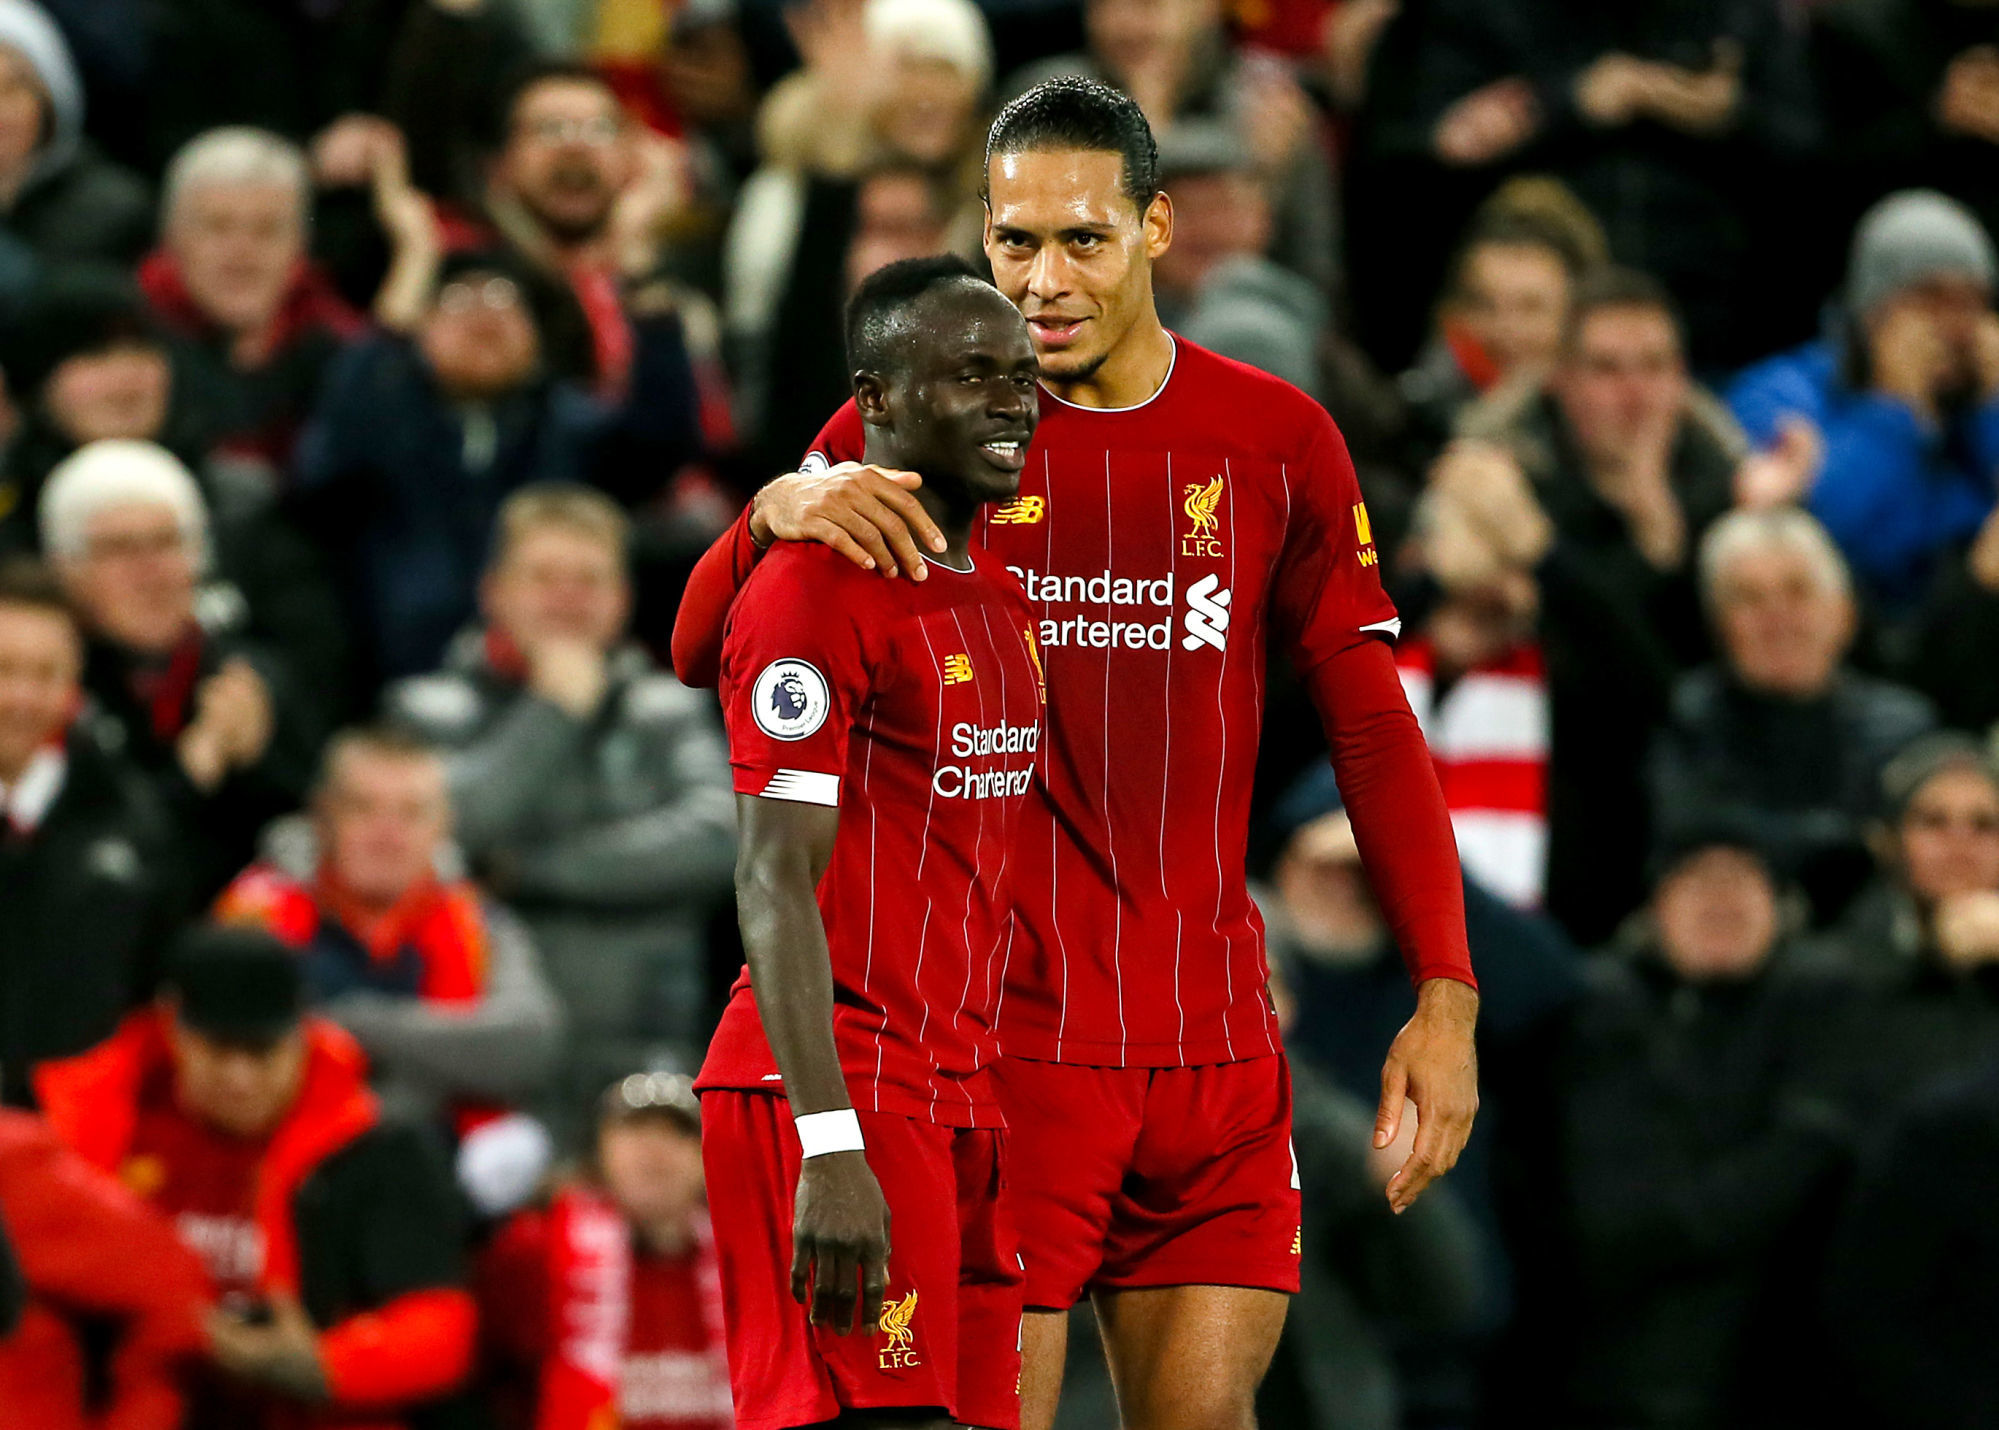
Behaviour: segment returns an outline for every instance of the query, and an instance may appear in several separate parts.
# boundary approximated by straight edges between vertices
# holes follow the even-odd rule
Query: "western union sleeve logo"
[[[974,679],[974,671],[968,655],[964,653],[957,653],[945,657],[943,664],[943,682],[946,686],[970,682]]]
[[[991,520],[994,525],[1033,524],[1041,522],[1046,515],[1046,502],[1042,496],[1025,495],[1016,497],[996,508],[992,513]]]
[[[1364,502],[1355,502],[1352,507],[1359,564],[1365,567],[1376,565],[1379,558],[1375,549],[1370,518]]]

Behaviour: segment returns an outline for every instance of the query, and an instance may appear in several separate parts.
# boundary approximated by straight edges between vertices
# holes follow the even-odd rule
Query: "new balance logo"
[[[1224,651],[1230,618],[1229,605],[1233,594],[1226,588],[1221,589],[1218,575],[1211,574],[1202,578],[1187,589],[1186,596],[1189,609],[1184,616],[1185,634],[1182,642],[1185,649],[1192,651],[1206,645]]]
[[[972,681],[974,677],[973,667],[968,655],[963,653],[946,656],[943,663],[943,683],[948,686]]]
[[[995,509],[990,517],[993,525],[1032,524],[1041,522],[1046,514],[1046,503],[1044,497],[1028,495],[1016,497]]]

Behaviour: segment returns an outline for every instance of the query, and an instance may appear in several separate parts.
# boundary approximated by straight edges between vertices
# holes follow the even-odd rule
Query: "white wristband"
[[[850,1108],[797,1116],[795,1124],[801,1143],[803,1160],[835,1153],[865,1150],[857,1112]]]

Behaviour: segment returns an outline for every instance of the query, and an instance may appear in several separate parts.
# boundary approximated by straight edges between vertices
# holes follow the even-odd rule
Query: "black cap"
[[[1741,810],[1715,809],[1667,827],[1655,846],[1649,864],[1649,885],[1655,890],[1666,878],[1696,856],[1714,849],[1727,849],[1746,854],[1760,863],[1774,882],[1781,882],[1786,874],[1751,814]]]
[[[249,926],[201,925],[184,932],[173,948],[167,982],[175,997],[178,1020],[194,1032],[221,1042],[270,1045],[294,1029],[303,1017],[305,997],[303,970],[298,955],[268,932]]]
[[[693,1080],[684,1074],[660,1070],[633,1073],[611,1084],[600,1098],[600,1118],[607,1122],[650,1116],[663,1116],[677,1123],[685,1130],[698,1134],[700,1127],[699,1100],[693,1089]]]
[[[0,357],[11,390],[24,397],[34,395],[63,362],[81,355],[99,353],[123,344],[162,345],[160,330],[144,298],[130,278],[114,268],[81,264],[52,269],[31,291],[9,325]]]

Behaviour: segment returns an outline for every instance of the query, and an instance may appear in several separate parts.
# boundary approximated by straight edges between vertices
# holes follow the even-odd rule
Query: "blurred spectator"
[[[1854,1423],[1891,1424],[1911,1430],[1946,1430],[1999,1422],[1999,1379],[1992,1376],[1988,1351],[1999,1333],[1999,1251],[1991,1209],[1999,1183],[1999,1065],[1989,1063],[1977,1074],[1932,1091],[1898,1117],[1863,1165],[1833,1244],[1823,1319],[1831,1333],[1832,1381],[1849,1398]],[[1947,1147],[1949,1170],[1936,1178],[1911,1176],[1910,1169]]]
[[[108,1172],[89,1165],[61,1143],[40,1118],[0,1110],[0,1242],[10,1242],[25,1300],[0,1317],[0,1399],[11,1424],[44,1430],[177,1430],[183,1423],[182,1373],[206,1346],[202,1317],[209,1295],[202,1265],[165,1220],[144,1206]],[[85,1341],[100,1345],[106,1325],[115,1331],[108,1366],[90,1364]]]
[[[335,361],[314,417],[300,443],[296,484],[302,524],[328,546],[345,577],[359,632],[377,677],[394,678],[433,669],[453,635],[471,619],[494,516],[508,493],[532,481],[582,479],[588,472],[604,420],[601,408],[579,389],[550,375],[524,278],[514,261],[499,253],[469,253],[446,259],[413,336],[382,332],[356,343]]]
[[[1934,723],[1930,706],[1910,690],[1848,670],[1843,663],[1854,632],[1854,604],[1848,568],[1822,526],[1801,510],[1783,507],[1732,513],[1715,524],[1701,543],[1699,565],[1704,599],[1715,629],[1722,662],[1685,675],[1673,693],[1671,715],[1653,750],[1650,775],[1656,827],[1667,835],[1714,811],[1733,811],[1751,823],[1773,862],[1803,884],[1822,919],[1837,914],[1868,869],[1863,827],[1876,807],[1879,772],[1893,753]]]
[[[1507,1187],[1517,1176],[1546,1177],[1540,1160],[1549,1129],[1547,1056],[1564,1011],[1578,990],[1581,957],[1559,930],[1544,919],[1512,909],[1468,881],[1466,888],[1468,937],[1481,980],[1481,1108],[1479,1122],[1448,1184],[1476,1226],[1478,1304],[1467,1329],[1423,1340],[1423,1353],[1404,1355],[1403,1365],[1423,1367],[1406,1385],[1404,1415],[1413,1423],[1460,1424],[1474,1416],[1476,1351],[1506,1323],[1514,1295]],[[1281,847],[1268,887],[1256,892],[1269,932],[1270,956],[1296,998],[1297,1014],[1286,1040],[1296,1066],[1318,1069],[1347,1094],[1372,1107],[1380,1099],[1380,1060],[1414,1008],[1414,997],[1366,875],[1330,768],[1319,767],[1293,783],[1272,814]]]
[[[841,314],[858,281],[887,261],[948,251],[978,256],[983,222],[985,107],[992,83],[992,48],[985,21],[970,0],[815,0],[791,13],[804,67],[772,88],[757,121],[762,164],[744,185],[724,249],[726,317],[752,471],[786,470],[797,462],[825,418],[849,393]]]
[[[1967,730],[1984,730],[1999,724],[1999,664],[1989,657],[1999,646],[1999,506],[1993,507],[1964,555],[1950,560],[1918,622],[1904,674],[1907,680],[1936,703],[1942,722]]]
[[[461,635],[443,672],[399,683],[385,698],[390,720],[417,731],[444,751],[460,843],[526,918],[571,1021],[571,1038],[559,1094],[578,1107],[618,1072],[668,1054],[685,1062],[697,1056],[708,1015],[703,929],[710,908],[728,897],[733,869],[733,808],[725,747],[709,700],[683,688],[624,635],[631,600],[626,572],[626,522],[609,500],[586,489],[536,485],[515,494],[501,510],[493,560],[481,588],[485,624]]]
[[[1428,459],[1456,430],[1461,414],[1483,394],[1498,388],[1522,389],[1544,383],[1555,367],[1568,326],[1571,289],[1585,271],[1605,262],[1607,246],[1600,224],[1563,186],[1550,179],[1522,178],[1507,183],[1481,207],[1459,249],[1437,307],[1436,333],[1399,383]]]
[[[170,454],[151,444],[111,440],[92,443],[56,467],[43,491],[37,515],[43,544],[89,639],[83,680],[109,742],[153,781],[174,820],[197,897],[207,897],[248,860],[262,824],[296,806],[309,778],[317,730],[305,696],[315,672],[293,670],[282,657],[246,635],[242,601],[202,600],[211,547],[208,513],[193,477]]]
[[[1159,176],[1174,202],[1173,243],[1154,265],[1155,294],[1163,322],[1189,340],[1280,377],[1316,396],[1324,396],[1320,357],[1329,319],[1325,296],[1308,281],[1265,257],[1271,225],[1271,203],[1248,151],[1228,125],[1210,121],[1187,121],[1166,132],[1159,143]]]
[[[202,604],[211,616],[221,613],[320,678],[334,705],[344,685],[349,640],[318,554],[273,505],[269,471],[211,459],[217,404],[204,390],[201,369],[162,334],[139,291],[123,276],[86,268],[51,273],[0,342],[9,384],[26,409],[23,427],[0,461],[0,551],[35,550],[41,542],[35,517],[44,485],[53,469],[87,444],[108,439],[160,444],[186,465],[198,484],[209,515],[209,558]]]
[[[1999,316],[1992,310],[1999,265],[1990,237],[1963,206],[1932,191],[1907,191],[1877,203],[1857,228],[1844,292],[1837,297],[1830,335],[1759,364],[1737,377],[1728,399],[1755,442],[1765,446],[1799,442],[1799,430],[1819,433],[1824,453],[1810,490],[1810,505],[1838,542],[1869,592],[1900,615],[1927,591],[1944,552],[1971,537],[1992,507],[1999,475]]]
[[[311,823],[273,829],[261,860],[235,879],[216,903],[217,918],[260,926],[300,956],[311,1006],[355,1037],[369,1059],[371,1082],[390,1112],[439,1122],[450,1116],[463,1134],[542,1089],[562,1038],[562,1008],[545,981],[531,936],[514,915],[461,878],[447,876],[451,814],[443,762],[431,748],[395,731],[362,728],[344,731],[329,742],[313,797]]]
[[[1482,1295],[1479,1232],[1450,1185],[1438,1186],[1400,1217],[1389,1211],[1385,1188],[1413,1145],[1414,1131],[1405,1118],[1402,1135],[1387,1148],[1373,1148],[1373,1111],[1308,1064],[1292,1067],[1294,1144],[1300,1181],[1314,1190],[1304,1201],[1306,1224],[1300,1229],[1301,1285],[1270,1373],[1258,1393],[1258,1416],[1264,1423],[1324,1430],[1394,1430],[1404,1424],[1410,1396],[1396,1352],[1412,1341],[1446,1339],[1471,1330]],[[1296,1011],[1280,970],[1272,970],[1271,993],[1287,1032]]]
[[[686,1077],[658,1072],[628,1074],[605,1091],[597,1104],[590,1159],[583,1176],[557,1191],[547,1206],[520,1214],[500,1230],[482,1257],[480,1281],[492,1339],[526,1384],[515,1423],[539,1430],[585,1430],[610,1421],[627,1430],[729,1430],[734,1425],[713,1241],[705,1206],[697,1100]]]
[[[1607,572],[1587,542],[1556,528],[1510,455],[1485,443],[1462,442],[1447,450],[1419,507],[1411,551],[1426,579],[1405,597],[1409,633],[1396,650],[1405,690],[1432,746],[1468,873],[1516,905],[1544,905],[1578,940],[1600,941],[1639,903],[1646,852],[1641,764],[1652,731],[1664,716],[1675,668],[1642,605]]]
[[[343,342],[358,333],[362,322],[305,254],[311,199],[310,178],[304,153],[277,135],[243,126],[213,130],[189,142],[169,165],[164,182],[162,244],[140,267],[139,281],[164,325],[188,340],[187,361],[201,365],[200,387],[215,398],[215,442],[229,458],[258,463],[273,486],[287,473],[293,445],[329,363]]]
[[[303,966],[282,943],[253,930],[199,928],[176,948],[167,993],[156,1008],[137,1013],[99,1049],[41,1070],[38,1089],[52,1127],[88,1162],[113,1173],[175,1224],[183,1241],[201,1257],[222,1300],[208,1320],[209,1350],[216,1374],[198,1388],[190,1424],[284,1426],[314,1414],[397,1428],[455,1391],[471,1369],[476,1315],[461,1263],[459,1218],[451,1187],[432,1147],[419,1132],[384,1120],[364,1081],[365,1057],[349,1037],[329,1023],[303,1014]]]
[[[1835,216],[1850,222],[1866,204],[1893,190],[1914,186],[1938,188],[1967,204],[1989,232],[1999,228],[1999,17],[1977,0],[1828,0],[1814,17],[1815,67],[1827,124],[1835,201],[1851,198],[1853,207]]]
[[[1692,557],[1703,530],[1731,506],[1746,444],[1724,408],[1690,379],[1677,314],[1663,287],[1643,273],[1608,268],[1581,280],[1574,292],[1557,364],[1544,386],[1500,392],[1464,413],[1459,432],[1504,446],[1527,474],[1562,539],[1584,553],[1634,608],[1644,612],[1680,663],[1690,664],[1707,650],[1693,579]]]
[[[84,642],[59,587],[41,568],[16,560],[0,567],[0,929],[0,1096],[14,1105],[28,1100],[30,1069],[45,1059],[76,1054],[109,1036],[122,1016],[151,991],[158,958],[185,902],[176,873],[175,840],[164,811],[144,781],[107,753],[79,712]]]
[[[1938,732],[1917,739],[1890,761],[1883,772],[1884,818],[1873,843],[1883,870],[1854,903],[1839,932],[1839,945],[1848,966],[1895,982],[1921,962],[1948,964],[1974,958],[1982,945],[1999,941],[1999,769],[1981,743],[1956,732]]]
[[[5,0],[0,5],[0,295],[14,296],[24,289],[38,260],[96,259],[129,264],[145,249],[151,201],[141,180],[100,157],[83,134],[84,93],[66,41],[45,12],[30,0]]]
[[[1341,281],[1340,237],[1333,168],[1322,125],[1289,64],[1266,51],[1232,50],[1224,23],[1224,7],[1215,0],[1083,0],[1087,49],[1028,65],[1006,79],[1000,98],[1009,100],[1055,74],[1079,74],[1110,83],[1132,95],[1162,138],[1176,123],[1200,118],[1228,125],[1248,152],[1272,208],[1268,256],[1287,270],[1305,277],[1330,299]]]
[[[1778,0],[1639,0],[1610,7],[1574,0],[1444,0],[1413,11],[1407,26],[1414,43],[1393,53],[1393,69],[1376,75],[1370,91],[1391,112],[1376,123],[1387,145],[1420,150],[1448,173],[1529,167],[1552,173],[1568,184],[1605,226],[1613,260],[1658,275],[1689,313],[1690,345],[1702,365],[1729,359],[1740,323],[1735,307],[1748,253],[1742,207],[1815,142],[1817,128],[1801,42]],[[1379,220],[1399,227],[1407,216]]]
[[[1784,974],[1787,913],[1775,875],[1750,833],[1722,823],[1685,831],[1662,852],[1643,937],[1626,955],[1594,961],[1561,1069],[1562,1190],[1576,1279],[1564,1316],[1569,1370],[1554,1422],[1656,1429],[1792,1423],[1809,1373],[1796,1357],[1811,1343],[1812,1257],[1851,1135],[1835,1105],[1813,1081],[1819,996],[1811,982]]]

